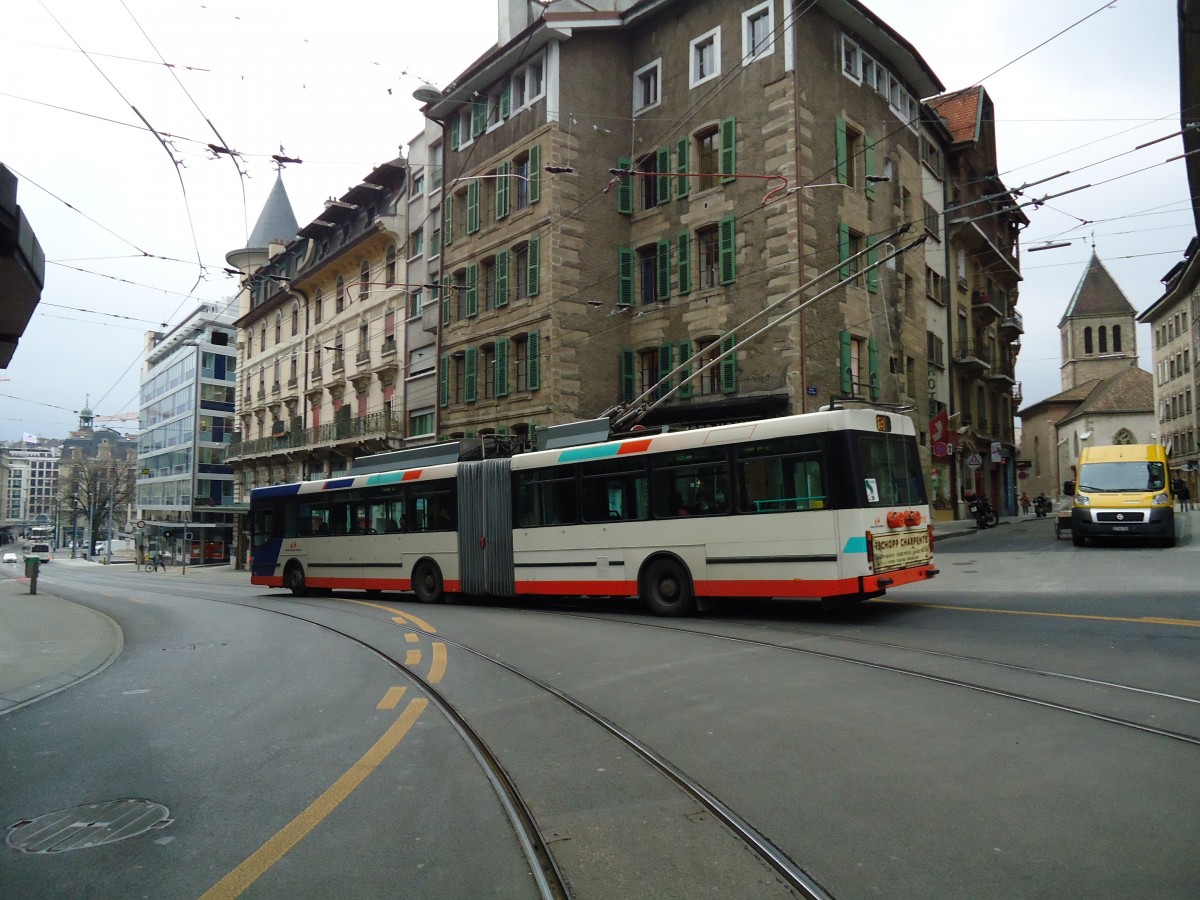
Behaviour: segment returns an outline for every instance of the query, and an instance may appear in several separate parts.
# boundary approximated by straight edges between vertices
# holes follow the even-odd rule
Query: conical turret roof
[[[1117,316],[1135,316],[1137,312],[1094,252],[1059,324],[1060,329],[1069,318]]]
[[[251,235],[246,249],[259,250],[266,250],[272,242],[288,243],[295,238],[300,229],[282,181],[281,172],[277,177]]]

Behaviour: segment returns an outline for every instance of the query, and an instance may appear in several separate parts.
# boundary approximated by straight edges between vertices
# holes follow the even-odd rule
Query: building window
[[[411,259],[419,257],[423,254],[423,227],[419,227],[409,235],[408,246],[409,247],[408,256]]]
[[[424,173],[417,173],[412,177],[411,185],[410,196],[415,197],[419,196],[424,192],[425,178]]]
[[[530,153],[526,151],[513,159],[513,171],[515,186],[516,197],[515,208],[519,210],[530,206],[529,188],[530,166]]]
[[[1093,342],[1092,329],[1090,326],[1084,328],[1084,353],[1089,355],[1093,353]]]
[[[697,230],[696,238],[699,289],[717,287],[720,283],[719,276],[720,248],[719,229],[715,224]]]
[[[848,77],[857,82],[861,82],[860,59],[860,51],[858,45],[843,33],[842,38],[842,65],[843,73]]]
[[[385,259],[385,270],[384,277],[387,285],[394,285],[396,282],[396,273],[397,253],[395,245],[392,245],[387,248]]]
[[[428,158],[428,163],[430,170],[430,191],[438,191],[442,185],[443,173],[443,148],[441,142],[432,145],[429,149]]]
[[[743,55],[743,65],[773,53],[774,47],[773,3],[769,1],[742,13]]]
[[[836,121],[835,143],[836,149],[837,181],[856,190],[862,186],[863,157],[865,152],[863,132],[839,117]]]
[[[343,276],[338,276],[335,289],[335,315],[341,313],[345,307],[345,284]]]
[[[528,275],[529,267],[529,247],[527,243],[523,243],[513,248],[513,255],[516,279],[516,299],[524,299],[530,296]]]
[[[299,319],[300,307],[298,301],[294,301],[292,306],[291,317],[291,336],[297,336],[299,329]]]
[[[408,437],[420,437],[432,435],[434,431],[434,422],[435,416],[432,408],[411,412],[409,416]]]
[[[644,305],[655,303],[659,299],[657,290],[658,252],[658,244],[650,244],[638,249],[637,254],[637,261],[641,300]]]
[[[275,344],[278,345],[282,339],[282,333],[283,319],[281,311],[277,311],[275,319],[274,336]]]
[[[1107,353],[1108,349],[1107,330],[1106,326],[1099,326],[1098,333],[1099,331],[1099,353]]]
[[[495,345],[487,345],[480,348],[479,359],[478,363],[481,369],[480,399],[491,399],[495,397],[496,364],[496,352]]]
[[[1113,352],[1118,353],[1122,351],[1121,340],[1121,325],[1114,325],[1112,328],[1112,336]],[[1185,349],[1185,366],[1186,364],[1186,355],[1187,351]]]
[[[314,306],[314,324],[320,324],[323,319],[323,293],[319,288],[315,291],[313,304]]]
[[[697,169],[700,174],[698,180],[698,190],[704,190],[715,187],[718,182],[720,163],[720,130],[718,125],[712,125],[696,133],[697,155]]]
[[[260,330],[260,351],[265,352],[267,348],[267,325],[265,320],[261,323]]]
[[[423,293],[420,289],[409,294],[409,302],[408,317],[413,318],[421,315],[423,308]]]
[[[719,27],[691,41],[690,46],[690,76],[689,81],[690,87],[694,88],[720,75],[720,29]]]
[[[512,338],[510,345],[510,352],[514,367],[515,383],[515,391],[520,392],[528,391],[528,346],[526,337],[522,335]]]
[[[365,260],[360,264],[359,287],[359,292],[358,296],[360,301],[364,301],[367,299],[370,280],[370,270],[369,265]]]
[[[495,257],[489,257],[482,262],[481,281],[483,307],[485,311],[495,309],[497,293],[497,270]]]
[[[430,249],[430,258],[435,259],[440,255],[441,245],[441,228],[436,226],[431,230]]]
[[[633,72],[633,111],[635,115],[660,105],[660,90],[661,58]]]

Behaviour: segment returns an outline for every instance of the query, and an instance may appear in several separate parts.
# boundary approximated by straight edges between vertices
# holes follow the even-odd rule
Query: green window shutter
[[[663,239],[657,242],[656,267],[657,282],[656,287],[656,299],[660,302],[666,302],[670,296],[670,271],[671,243],[669,239]]]
[[[721,381],[723,393],[728,394],[735,393],[737,389],[736,376],[736,353],[730,353],[723,357],[720,366]],[[736,336],[731,334],[722,339],[721,348],[724,354],[736,344]]]
[[[662,344],[658,350],[658,370],[659,384],[656,396],[661,398],[670,390],[671,382],[667,377],[673,368],[673,347],[669,344]]]
[[[693,393],[693,382],[686,380],[692,375],[692,367],[688,366],[680,371],[680,388],[678,394],[683,399],[690,398]],[[691,346],[689,341],[679,342],[678,349],[678,359],[680,365],[691,359]]]
[[[484,131],[486,126],[487,103],[485,99],[482,101],[476,101],[472,103],[472,115],[471,130],[472,138],[476,137]]]
[[[634,400],[635,376],[635,353],[630,350],[621,350],[620,367],[621,401],[628,402]]]
[[[657,201],[659,205],[669,202],[671,198],[671,188],[670,169],[670,148],[665,146],[658,149],[656,160],[656,169],[660,174],[656,176],[656,189]]]
[[[528,335],[527,346],[527,386],[529,391],[534,391],[540,389],[540,333],[536,330],[531,330]]]
[[[868,270],[866,273],[866,285],[869,292],[877,293],[879,289],[878,268],[870,268],[878,262],[878,249],[872,246],[867,252],[865,257]]]
[[[730,215],[722,218],[719,223],[719,279],[721,284],[729,284],[734,282],[736,278],[736,267],[735,263],[736,249],[735,217]]]
[[[510,167],[509,163],[505,162],[498,165],[495,196],[495,219],[500,220],[507,216],[509,212],[509,198],[510,180],[508,176]]]
[[[499,250],[496,255],[496,295],[495,304],[497,308],[507,306],[508,302],[509,276],[509,250]]]
[[[868,340],[868,349],[870,392],[870,400],[877,400],[879,395],[878,349],[877,345],[874,339]]]
[[[440,359],[439,372],[439,406],[444,407],[449,406],[449,369],[450,357],[447,355],[442,355]]]
[[[685,295],[691,292],[690,257],[690,232],[679,232],[677,239],[678,291],[679,295]]]
[[[449,119],[450,145],[453,150],[458,150],[461,144],[460,135],[460,115],[456,114]]]
[[[730,117],[720,122],[720,172],[723,182],[733,181],[736,173],[736,117]]]
[[[449,193],[447,188],[446,196],[444,197],[443,216],[444,221],[443,230],[443,241],[446,246],[450,246],[453,241],[453,203],[454,199],[453,195]]]
[[[472,234],[480,230],[480,184],[478,180],[468,182],[467,190],[467,233]]]
[[[685,136],[677,142],[676,151],[676,197],[686,196],[689,192],[690,180],[687,174],[689,162],[688,157],[690,138]]]
[[[474,263],[468,263],[465,272],[465,313],[467,317],[475,317],[478,313],[478,266]]]
[[[868,198],[874,198],[876,185],[871,179],[875,174],[874,148],[869,136],[864,134],[863,138],[864,152],[864,171],[865,175],[864,184],[864,189],[865,193]]]
[[[528,167],[528,197],[530,204],[538,202],[540,198],[540,175],[541,171],[540,154],[540,145],[534,145],[529,148]]]
[[[465,401],[470,402],[476,402],[478,395],[477,389],[478,375],[478,349],[474,347],[468,347],[465,352]]]
[[[443,276],[443,285],[440,297],[441,309],[442,314],[441,318],[443,327],[448,326],[452,320],[452,313],[455,302],[455,296],[450,276]]]
[[[838,230],[838,244],[839,260],[842,264],[839,269],[838,276],[840,280],[845,280],[850,278],[852,269],[851,264],[847,261],[850,256],[850,242],[849,227],[844,223],[839,223]]]
[[[495,348],[495,364],[496,368],[495,379],[495,393],[497,397],[507,396],[508,392],[509,341],[507,338],[497,338]]]
[[[848,184],[847,137],[845,119],[838,117],[836,121],[835,139],[836,159],[836,179],[838,183]]]
[[[839,361],[841,377],[840,382],[841,391],[846,394],[852,393],[853,389],[852,354],[852,338],[849,332],[843,330],[839,335]]]
[[[511,111],[511,82],[506,81],[502,90],[500,100],[500,112],[501,118],[508,118]]]
[[[530,237],[528,244],[528,256],[527,287],[528,295],[532,297],[538,294],[540,290],[540,237]]]
[[[617,187],[617,212],[624,214],[633,214],[633,178],[632,174],[620,176]],[[628,172],[632,170],[632,159],[622,157],[617,159],[617,166],[620,170]]]
[[[619,248],[618,281],[618,305],[625,306],[632,306],[634,301],[634,286],[635,254],[631,248]]]

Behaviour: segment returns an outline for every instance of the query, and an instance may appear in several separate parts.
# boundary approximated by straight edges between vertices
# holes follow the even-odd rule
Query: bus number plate
[[[874,572],[879,573],[926,563],[930,558],[929,539],[927,529],[877,535],[873,535]]]

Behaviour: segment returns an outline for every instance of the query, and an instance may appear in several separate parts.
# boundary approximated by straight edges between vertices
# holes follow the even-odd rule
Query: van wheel
[[[1086,546],[1086,538],[1078,533],[1072,532],[1072,541],[1074,546],[1079,547]]]
[[[445,596],[442,576],[436,564],[427,560],[421,560],[414,569],[412,579],[412,589],[420,603],[432,604],[445,602]]]
[[[285,587],[290,590],[293,595],[299,597],[303,597],[307,595],[308,591],[302,566],[298,563],[292,563],[287,569],[284,577]]]
[[[641,579],[640,592],[641,598],[651,612],[655,615],[677,617],[691,614],[695,609],[695,600],[690,579],[686,570],[680,563],[672,559],[664,557],[655,560],[646,568]]]

